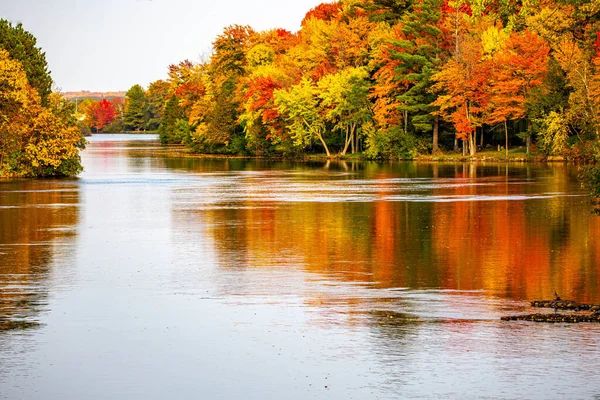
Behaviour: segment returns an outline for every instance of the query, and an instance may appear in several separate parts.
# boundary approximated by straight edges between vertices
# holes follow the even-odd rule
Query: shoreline
[[[394,162],[448,163],[465,164],[485,163],[502,164],[527,164],[534,163],[571,164],[575,165],[577,164],[562,157],[542,157],[538,156],[522,157],[512,157],[506,158],[486,156],[481,157],[459,156],[418,156],[414,158],[406,159],[369,159],[358,155],[346,156],[307,155],[298,157],[247,155],[240,155],[213,153],[196,153],[185,147],[178,145],[165,145],[160,149],[154,150],[150,152],[162,153],[170,157],[175,157],[205,159],[237,159],[258,160],[281,161],[310,162],[325,162],[329,161],[344,162],[375,162],[379,163]],[[140,150],[140,152],[149,152],[146,150]]]

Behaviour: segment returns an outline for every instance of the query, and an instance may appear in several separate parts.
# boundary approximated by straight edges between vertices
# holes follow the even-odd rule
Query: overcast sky
[[[22,22],[25,28],[37,37],[39,46],[44,50],[55,85],[63,91],[77,91],[81,90],[102,91],[126,90],[136,83],[146,86],[152,81],[166,77],[168,65],[187,59],[198,61],[202,55],[210,51],[212,40],[228,25],[234,24],[249,25],[258,31],[279,27],[297,32],[305,12],[325,0],[222,0],[218,1],[198,0],[0,0],[0,17],[15,22]]]

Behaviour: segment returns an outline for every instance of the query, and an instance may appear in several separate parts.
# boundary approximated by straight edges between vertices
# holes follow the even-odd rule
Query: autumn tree
[[[489,83],[490,65],[489,61],[482,58],[483,51],[481,39],[478,35],[469,35],[460,40],[459,52],[452,57],[432,78],[435,83],[432,89],[439,95],[432,105],[439,107],[439,114],[454,125],[456,132],[456,136],[466,144],[462,152],[468,148],[469,153],[472,157],[476,154],[475,129],[483,124],[482,117],[489,101]]]
[[[68,120],[62,118],[51,109],[42,106],[41,98],[37,90],[30,85],[24,69],[19,61],[11,58],[6,50],[0,49],[0,176],[74,176],[82,170],[78,151],[84,146],[84,141],[78,128]],[[58,103],[62,100],[53,99]]]
[[[370,89],[370,85],[368,81],[368,71],[364,68],[349,68],[334,74],[328,75],[322,78],[318,83],[320,103],[325,119],[333,124],[335,128],[344,132],[344,144],[341,154],[345,155],[350,146],[353,154],[358,151],[359,129],[365,123],[371,120],[371,109],[368,97]]]
[[[29,83],[38,93],[41,99],[43,105],[46,105],[49,94],[51,93],[52,79],[49,72],[44,52],[37,45],[37,39],[30,33],[23,29],[21,22],[14,26],[7,20],[0,19],[0,47],[6,50],[11,58],[20,62],[25,72]]]
[[[319,141],[323,147],[328,157],[332,156],[325,139],[326,132],[326,122],[321,112],[320,107],[317,87],[312,82],[309,78],[305,77],[296,85],[287,90],[277,90],[274,94],[275,102],[278,112],[285,116],[288,123],[287,127],[295,144],[302,147],[310,145],[315,139]]]
[[[96,102],[91,102],[86,111],[86,118],[89,122],[91,127],[95,128],[97,132],[101,130],[106,126],[112,122],[117,116],[117,111],[114,103],[106,99],[101,100]]]
[[[508,157],[508,133],[507,120],[512,119],[520,119],[526,116],[528,102],[534,89],[542,85],[547,72],[548,64],[549,46],[538,35],[526,30],[520,33],[513,32],[507,41],[492,59],[491,79],[493,83],[490,88],[491,94],[488,106],[489,111],[488,123],[503,123],[505,130],[505,147],[506,157]],[[527,152],[529,153],[530,144],[528,136],[527,141]]]

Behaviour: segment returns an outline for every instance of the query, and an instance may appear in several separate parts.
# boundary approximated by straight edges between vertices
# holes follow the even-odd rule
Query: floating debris
[[[573,300],[562,300],[555,292],[555,299],[551,300],[536,300],[530,303],[532,307],[554,309],[556,312],[549,314],[535,314],[510,316],[500,318],[505,321],[527,321],[551,323],[572,323],[595,322],[600,322],[600,305],[580,303]],[[575,312],[576,313],[558,313],[557,310],[563,310]],[[583,310],[585,313],[578,314]]]
[[[591,304],[579,303],[573,300],[563,300],[559,298],[554,300],[538,300],[531,302],[531,307],[542,308],[548,308],[558,310],[585,311],[591,311],[595,313],[600,313],[600,305]]]
[[[600,314],[565,314],[553,313],[551,314],[536,314],[513,316],[508,316],[500,318],[504,321],[526,321],[550,323],[575,323],[596,322],[600,322]]]

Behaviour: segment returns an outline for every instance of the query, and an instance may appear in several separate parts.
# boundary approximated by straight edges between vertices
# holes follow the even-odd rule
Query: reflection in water
[[[78,189],[75,184],[64,181],[18,181],[14,182],[0,182],[0,331],[17,330],[36,326],[38,322],[38,314],[46,305],[54,260],[59,258],[62,265],[68,260],[78,218]]]
[[[599,325],[552,325],[500,322],[501,315],[531,311],[527,301],[557,292],[583,301],[600,302],[598,226],[570,168],[563,165],[532,165],[321,162],[305,163],[261,160],[180,158],[176,148],[161,148],[153,136],[97,135],[82,155],[85,171],[77,181],[4,182],[0,184],[0,308],[4,330],[0,332],[0,399],[139,399],[186,398],[253,399],[540,398],[590,398],[600,393],[595,374],[600,366]],[[23,334],[18,323],[41,323]]]
[[[484,290],[489,294],[520,300],[548,297],[556,290],[565,297],[594,302],[600,301],[599,283],[600,243],[594,240],[600,230],[600,221],[590,216],[587,200],[580,192],[572,170],[564,165],[538,166],[525,165],[497,166],[419,164],[400,164],[382,165],[367,163],[353,173],[345,173],[347,167],[319,169],[297,165],[237,160],[187,160],[187,167],[202,173],[197,181],[177,190],[173,205],[177,211],[202,221],[216,241],[217,255],[224,265],[245,265],[253,267],[284,264],[287,258],[298,260],[308,271],[335,275],[336,279],[366,281],[380,288],[435,288],[465,290]],[[230,170],[233,161],[240,170]]]

